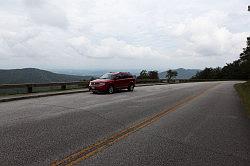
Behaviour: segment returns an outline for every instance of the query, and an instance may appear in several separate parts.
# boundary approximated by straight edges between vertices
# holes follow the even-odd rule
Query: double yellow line
[[[131,134],[146,126],[147,126],[158,120],[162,117],[169,113],[174,111],[186,104],[192,100],[200,96],[210,89],[217,85],[218,85],[218,83],[216,84],[211,86],[205,90],[195,95],[191,96],[188,97],[176,103],[175,105],[168,109],[162,111],[139,122],[123,130],[116,133],[105,139],[99,141],[94,144],[87,147],[68,156],[60,160],[53,161],[50,166],[71,166],[76,164],[94,155],[103,149],[108,147]]]

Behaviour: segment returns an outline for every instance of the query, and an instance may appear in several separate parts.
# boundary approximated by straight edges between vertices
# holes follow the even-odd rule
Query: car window
[[[108,73],[104,74],[104,75],[99,78],[101,79],[112,79],[112,74],[111,73]]]
[[[129,73],[124,73],[124,78],[132,78],[133,76]]]
[[[125,73],[121,73],[121,79],[123,79],[127,78],[126,74]]]
[[[124,77],[123,73],[119,73],[118,75],[117,73],[117,79],[124,79]]]
[[[133,78],[133,76],[129,73],[127,73],[127,78]]]

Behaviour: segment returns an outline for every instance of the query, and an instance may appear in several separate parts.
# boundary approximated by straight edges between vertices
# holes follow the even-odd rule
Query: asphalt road
[[[239,98],[233,86],[236,82],[205,82],[203,83],[193,83],[137,87],[134,92],[121,92],[110,95],[100,94],[82,93],[48,97],[0,103],[0,165],[6,166],[17,165],[49,165],[56,160],[58,164],[69,159],[65,156],[74,155],[74,160],[70,159],[71,164],[75,162],[80,165],[150,165],[250,165],[250,121],[244,115],[244,111]],[[86,147],[95,144],[94,149],[86,152]],[[109,142],[97,143],[107,138]]]

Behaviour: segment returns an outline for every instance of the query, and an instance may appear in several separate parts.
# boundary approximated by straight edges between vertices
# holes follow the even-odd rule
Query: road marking
[[[105,139],[99,141],[95,143],[66,157],[61,160],[52,161],[51,166],[70,166],[75,165],[84,160],[94,155],[100,151],[108,147],[131,134],[139,130],[140,129],[145,127],[160,119],[162,117],[171,112],[175,111],[179,108],[183,106],[196,98],[197,98],[212,88],[218,85],[220,83],[216,83],[218,84],[213,85],[199,93],[195,95],[187,97],[184,99],[178,102],[170,108],[162,111],[149,117],[148,117],[141,121],[127,128],[116,133]]]

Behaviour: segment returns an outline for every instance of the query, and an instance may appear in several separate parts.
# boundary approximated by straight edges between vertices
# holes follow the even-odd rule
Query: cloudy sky
[[[198,68],[222,66],[237,59],[243,47],[245,47],[246,37],[250,35],[250,12],[246,11],[250,0],[136,0],[0,0],[0,68],[13,68],[34,67],[46,69],[136,69],[146,68],[148,69],[187,68]]]

